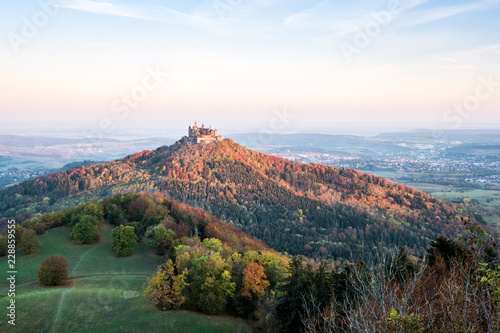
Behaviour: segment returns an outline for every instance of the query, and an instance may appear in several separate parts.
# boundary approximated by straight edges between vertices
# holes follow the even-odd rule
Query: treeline
[[[216,237],[222,241],[238,249],[262,250],[271,251],[262,241],[247,235],[239,229],[220,220],[202,210],[190,207],[165,197],[158,193],[153,195],[129,193],[107,197],[100,201],[94,200],[66,210],[38,215],[17,225],[15,231],[16,243],[22,254],[27,255],[37,253],[40,243],[37,237],[56,227],[67,226],[72,228],[70,236],[75,244],[93,244],[101,240],[101,225],[106,221],[114,225],[127,227],[132,229],[137,239],[147,242],[159,254],[166,254],[166,249],[174,239],[180,239],[184,237],[198,237],[202,239],[209,237]],[[6,235],[0,235],[0,255],[5,255],[6,251],[7,239]]]
[[[293,255],[301,254],[319,258],[345,258],[352,251],[359,251],[376,246],[407,245],[411,253],[418,254],[428,241],[440,235],[454,237],[461,232],[456,215],[465,214],[466,207],[451,204],[405,186],[382,178],[347,169],[341,169],[315,164],[303,164],[249,150],[229,140],[204,145],[173,145],[139,153],[106,164],[85,166],[41,177],[0,192],[0,225],[8,218],[17,217],[19,221],[32,218],[35,214],[70,208],[80,202],[126,192],[161,192],[176,200],[201,208],[221,219],[232,223],[246,232],[261,239],[274,248]]]

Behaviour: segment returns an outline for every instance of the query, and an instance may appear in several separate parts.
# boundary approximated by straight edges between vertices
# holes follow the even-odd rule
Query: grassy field
[[[479,206],[475,205],[476,209],[472,208],[482,215],[485,220],[490,223],[500,223],[500,191],[494,190],[470,189],[472,190],[464,190],[444,192],[435,192],[431,194],[441,199],[453,201],[460,201],[466,198],[472,200],[476,200],[479,202]]]
[[[2,278],[0,284],[0,308],[5,309],[0,318],[0,332],[251,332],[250,327],[242,320],[231,317],[211,316],[185,311],[175,311],[165,312],[157,311],[142,293],[142,286],[162,262],[161,258],[152,254],[144,244],[139,244],[133,257],[119,258],[114,255],[109,244],[110,226],[106,225],[103,230],[103,239],[100,243],[90,246],[75,246],[69,239],[70,228],[65,227],[54,229],[40,237],[42,244],[40,253],[27,257],[18,257],[16,263],[17,274],[16,279],[16,327],[7,324],[6,308],[8,304],[6,279]],[[70,281],[66,287],[43,288],[38,285],[36,276],[40,265],[51,254],[60,254],[65,256],[70,264]],[[1,258],[0,262],[4,272],[8,271],[6,258]]]
[[[433,193],[436,197],[443,198],[450,200],[456,200],[464,198],[475,199],[479,201],[480,203],[489,207],[500,207],[500,191],[496,190],[490,190],[475,189],[471,190],[456,191],[446,192],[437,192]]]
[[[430,194],[438,198],[450,201],[461,201],[465,198],[478,201],[479,205],[471,206],[473,211],[482,215],[485,220],[490,223],[500,223],[500,188],[490,189],[477,189],[465,187],[450,187],[439,184],[435,184],[428,182],[408,181],[406,177],[417,179],[423,175],[397,172],[395,171],[366,171],[379,176],[384,177],[417,189]],[[435,179],[441,179],[445,177],[452,180],[458,174],[449,173],[439,174],[441,173],[434,174]]]

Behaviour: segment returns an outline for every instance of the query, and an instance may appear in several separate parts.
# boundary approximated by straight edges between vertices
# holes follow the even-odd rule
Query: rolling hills
[[[415,252],[419,252],[438,235],[456,236],[462,230],[457,215],[467,214],[463,207],[440,200],[409,187],[351,169],[341,169],[315,164],[299,163],[249,150],[230,139],[208,144],[177,144],[144,151],[108,163],[81,167],[55,173],[26,182],[0,192],[0,218],[16,217],[20,220],[32,217],[35,213],[64,209],[86,200],[127,192],[161,192],[170,197],[203,209],[249,233],[279,251],[321,258],[344,258],[355,252],[378,246],[406,245]]]

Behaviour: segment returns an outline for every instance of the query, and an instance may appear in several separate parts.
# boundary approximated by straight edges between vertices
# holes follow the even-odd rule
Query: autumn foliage
[[[218,142],[201,145],[192,144],[167,146],[131,155],[123,159],[103,164],[85,166],[52,174],[28,181],[0,192],[0,218],[15,215],[20,222],[38,212],[63,209],[85,200],[113,192],[163,192],[175,199],[204,209],[218,218],[232,223],[247,233],[261,239],[273,248],[293,254],[303,254],[314,257],[329,258],[347,257],[352,250],[365,246],[394,246],[404,241],[413,253],[420,252],[428,241],[442,235],[453,237],[459,234],[463,228],[457,228],[457,214],[465,213],[465,207],[443,201],[409,187],[354,170],[330,167],[325,165],[299,163],[249,150],[228,139]],[[129,203],[126,216],[117,203],[115,209],[108,209],[110,223],[126,219],[131,222],[150,217],[149,226],[160,221],[153,221],[156,212],[144,208],[149,204],[141,198]],[[210,232],[222,238],[224,231],[208,226]],[[44,221],[38,221],[37,230],[43,233]],[[146,231],[135,229],[140,234]]]
[[[249,298],[249,299],[256,298],[258,299],[264,296],[266,288],[268,288],[270,284],[266,279],[266,276],[264,272],[264,268],[256,262],[251,262],[243,269],[243,284],[241,292],[242,296]]]
[[[38,272],[38,280],[41,286],[59,286],[64,285],[68,278],[69,272],[69,263],[63,256],[59,255],[51,255],[43,262]]]

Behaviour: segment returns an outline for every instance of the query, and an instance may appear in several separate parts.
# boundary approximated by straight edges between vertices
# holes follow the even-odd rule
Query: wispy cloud
[[[401,16],[404,12],[428,2],[430,0],[409,0],[402,3],[398,8],[394,9],[381,7],[379,8],[372,8],[367,12],[365,8],[362,12],[354,12],[349,19],[337,17],[337,5],[322,1],[307,9],[288,16],[282,21],[282,25],[286,27],[301,28],[320,28],[329,33],[331,37],[325,37],[328,39],[359,31],[367,22],[374,20],[374,15],[383,11],[388,12],[392,9],[391,16],[384,16],[387,24]]]
[[[311,19],[313,19],[318,14],[320,9],[326,6],[326,2],[322,1],[321,2],[309,8],[291,15],[283,19],[282,26],[292,26],[297,27],[302,26],[305,24],[309,24]]]
[[[484,45],[472,48],[457,50],[449,52],[436,54],[434,56],[441,60],[452,63],[456,64],[460,64],[460,68],[473,68],[479,64],[486,62],[488,58],[492,60],[497,59],[500,52],[500,44],[490,44],[488,45]]]
[[[447,18],[471,11],[484,9],[499,3],[500,1],[496,0],[482,0],[467,4],[445,7],[434,9],[427,10],[412,19],[409,19],[403,26],[413,26],[417,25]]]
[[[65,1],[60,4],[60,7],[65,8],[99,14],[117,16],[133,18],[142,19],[152,20],[154,18],[139,14],[137,8],[124,8],[117,5],[111,3],[99,2],[84,0],[68,0],[70,1]]]
[[[249,34],[262,34],[262,31],[269,31],[269,25],[265,22],[257,20],[246,20],[230,18],[222,20],[218,19],[212,5],[208,6],[209,10],[201,10],[197,8],[191,13],[185,13],[171,8],[156,6],[126,4],[115,1],[100,2],[91,0],[65,0],[59,6],[63,8],[91,13],[99,15],[107,15],[159,22],[181,26],[186,26],[199,28],[216,35]],[[257,4],[262,5],[268,5],[277,0],[262,0]]]
[[[459,63],[459,61],[453,58],[447,57],[440,57],[441,59],[446,61],[455,63]]]
[[[61,2],[60,7],[69,9],[82,11],[97,14],[124,17],[145,20],[164,22],[174,24],[182,24],[199,25],[209,23],[208,19],[183,13],[179,11],[166,7],[132,5],[128,4],[123,4],[108,2],[100,2],[88,0],[69,0]]]
[[[468,54],[481,53],[489,51],[500,51],[500,44],[491,44],[489,45],[484,45],[479,47],[461,50],[456,52],[463,54]]]
[[[448,60],[452,59],[456,61],[456,58],[467,56],[476,56],[480,54],[491,55],[494,53],[500,53],[500,44],[487,44],[489,45],[484,45],[472,48],[463,49],[439,54],[436,55],[444,60]]]

